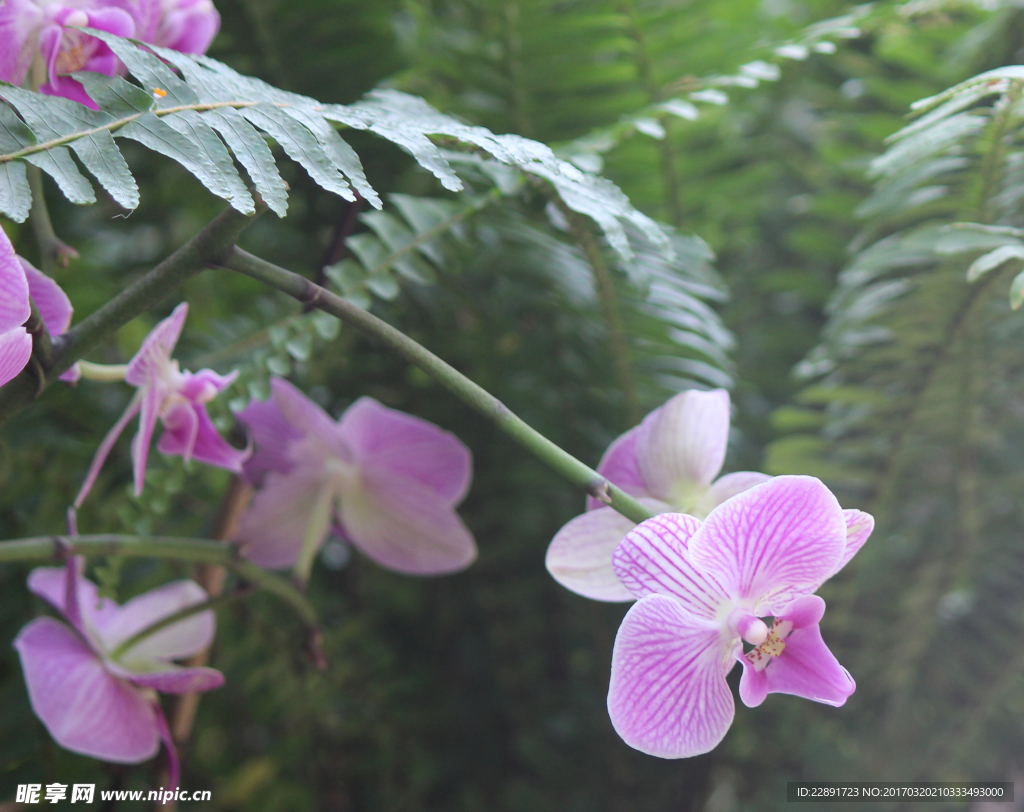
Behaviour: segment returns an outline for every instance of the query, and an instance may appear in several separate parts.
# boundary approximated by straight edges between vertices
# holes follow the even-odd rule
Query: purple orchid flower
[[[211,421],[205,405],[235,380],[238,371],[222,376],[208,369],[195,373],[180,370],[177,362],[171,358],[188,312],[188,303],[182,303],[151,331],[127,367],[126,382],[137,387],[137,392],[125,412],[103,440],[95,455],[84,483],[74,503],[76,509],[80,507],[95,481],[116,440],[136,414],[140,415],[139,429],[132,442],[132,453],[135,495],[142,493],[150,444],[158,419],[163,423],[164,431],[156,447],[161,453],[182,456],[239,473],[250,454],[250,449],[236,449],[223,439]]]
[[[613,726],[626,743],[642,752],[665,758],[683,758],[708,752],[722,740],[734,717],[734,700],[725,678],[739,660],[744,666],[739,695],[747,706],[758,706],[769,693],[786,693],[841,707],[856,685],[823,642],[818,625],[826,604],[813,592],[851,559],[873,530],[873,517],[859,511],[843,511],[831,492],[818,479],[802,476],[780,476],[735,496],[712,511],[703,522],[689,515],[668,513],[643,522],[627,535],[614,552],[614,572],[637,600],[624,617],[614,644],[608,706]],[[761,618],[774,617],[771,629]],[[744,654],[743,640],[753,648]]]
[[[57,283],[17,255],[5,233],[0,228],[0,387],[17,376],[29,362],[32,351],[32,338],[24,326],[31,314],[30,298],[34,302],[47,329],[54,336],[64,333],[69,327],[73,310],[69,299]],[[73,382],[79,377],[77,365],[61,376],[62,380]]]
[[[37,568],[28,578],[29,589],[60,611],[71,625],[50,617],[39,617],[24,626],[13,643],[21,661],[32,708],[56,742],[66,749],[110,762],[137,763],[153,758],[162,742],[167,746],[171,769],[170,787],[178,784],[177,758],[156,692],[174,693],[203,692],[223,685],[222,673],[209,667],[181,667],[170,661],[193,656],[211,645],[216,621],[212,611],[199,612],[154,632],[121,651],[133,636],[169,615],[208,599],[200,585],[188,580],[172,582],[139,596],[120,606],[109,598],[99,598],[96,586],[81,575],[77,559],[71,568]]]
[[[97,109],[81,84],[69,75],[78,71],[91,71],[110,76],[124,72],[124,67],[106,43],[75,29],[82,27],[90,27],[124,37],[132,37],[187,53],[204,54],[219,29],[220,18],[210,0],[67,0],[55,2],[40,0],[4,0],[0,5],[0,79],[16,85],[22,84],[34,59],[39,55],[46,69],[47,81],[38,88],[41,92],[65,97]]]
[[[447,573],[467,567],[477,555],[473,538],[454,510],[466,494],[471,478],[471,455],[456,437],[425,421],[389,408],[366,396],[353,403],[337,422],[288,382],[273,377],[271,398],[265,402],[254,401],[238,418],[248,426],[258,449],[246,466],[247,479],[262,485],[240,522],[236,540],[243,544],[245,554],[257,564],[271,569],[293,566],[304,549],[309,557],[323,544],[335,522],[340,526],[345,537],[377,563],[402,573],[424,575]]]
[[[162,0],[162,12],[158,28],[152,40],[154,44],[189,54],[204,54],[210,46],[220,27],[220,17],[210,0]]]
[[[46,3],[35,0],[5,0],[0,6],[0,79],[20,86],[37,54],[41,54],[48,81],[39,87],[40,92],[66,97],[97,110],[81,84],[67,75],[79,71],[92,71],[110,76],[122,71],[121,63],[106,44],[75,29],[75,27],[91,27],[120,36],[131,37],[137,34],[136,16],[142,21],[148,7],[154,0],[127,1],[122,3],[81,0]]]
[[[725,459],[730,421],[730,399],[725,389],[706,392],[693,390],[678,394],[646,417],[643,422],[616,439],[603,456],[597,471],[656,513],[675,511],[702,518],[727,499],[771,478],[758,472],[735,472],[716,479]],[[592,599],[606,601],[628,601],[634,598],[612,572],[612,552],[635,523],[589,496],[586,512],[567,523],[556,535],[547,550],[546,565],[553,578],[571,591]]]

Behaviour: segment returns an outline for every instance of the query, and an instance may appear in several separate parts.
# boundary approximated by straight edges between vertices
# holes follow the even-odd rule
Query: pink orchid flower
[[[64,333],[69,327],[73,310],[69,299],[58,284],[17,255],[5,233],[0,228],[0,387],[17,376],[29,362],[32,351],[32,338],[24,326],[31,314],[30,296],[34,302],[47,329],[54,336]],[[77,365],[60,377],[71,383],[78,378]]]
[[[727,499],[769,479],[769,475],[753,472],[736,472],[715,479],[725,459],[730,421],[730,399],[725,389],[706,392],[691,390],[679,394],[645,417],[644,421],[615,440],[604,455],[597,469],[605,478],[639,500],[654,513],[674,511],[702,518]],[[579,595],[601,601],[628,601],[634,598],[618,580],[612,569],[612,552],[635,523],[589,496],[587,512],[571,520],[556,534],[547,551],[546,566],[556,581]]]
[[[200,54],[205,53],[219,29],[221,19],[210,0],[68,0],[53,2],[41,0],[4,0],[0,5],[0,80],[21,85],[37,55],[45,66],[47,81],[38,88],[41,92],[65,97],[97,109],[81,84],[69,76],[78,71],[91,71],[110,76],[124,72],[124,67],[105,43],[75,29],[89,27],[124,37],[132,37],[187,53]]]
[[[667,513],[643,522],[630,532],[614,552],[614,572],[637,600],[624,617],[614,644],[608,706],[613,726],[626,743],[642,752],[665,758],[691,757],[711,750],[724,738],[734,716],[734,700],[725,678],[739,660],[743,665],[739,696],[750,707],[759,705],[769,693],[786,693],[841,707],[856,685],[823,642],[818,625],[826,604],[813,592],[851,559],[873,530],[872,516],[855,510],[843,511],[831,492],[817,479],[804,476],[780,476],[743,492],[714,509],[703,523],[691,515]],[[775,618],[770,629],[762,617]],[[743,641],[752,647],[745,654]]]
[[[39,55],[45,67],[48,81],[38,87],[41,92],[65,97],[97,109],[80,84],[67,75],[79,71],[92,71],[110,76],[119,72],[122,66],[108,46],[100,40],[78,31],[73,27],[91,27],[120,36],[131,37],[138,33],[137,20],[141,22],[154,0],[115,2],[98,2],[94,0],[69,0],[65,2],[43,2],[35,0],[5,0],[0,6],[0,79],[19,86],[23,82],[34,59]]]
[[[135,415],[140,415],[139,429],[132,442],[132,453],[135,495],[140,495],[143,489],[149,449],[157,421],[163,422],[164,430],[156,448],[162,453],[181,456],[238,473],[251,452],[247,449],[236,449],[223,439],[211,421],[205,405],[236,379],[238,371],[222,376],[208,369],[195,373],[180,370],[177,362],[171,358],[188,312],[188,303],[182,303],[151,331],[127,367],[126,382],[137,387],[137,392],[125,412],[100,444],[74,505],[78,509],[87,496],[115,442]]]
[[[99,598],[96,586],[81,575],[77,560],[70,576],[68,568],[37,568],[28,578],[29,589],[60,611],[71,625],[50,617],[38,617],[21,629],[13,644],[20,658],[32,707],[55,741],[66,749],[110,762],[139,763],[154,757],[162,740],[168,749],[172,775],[169,786],[177,785],[177,760],[156,692],[179,693],[208,691],[223,684],[223,674],[209,667],[180,667],[170,661],[193,656],[211,645],[216,621],[212,611],[198,612],[149,635],[122,651],[118,650],[136,634],[176,612],[207,600],[206,592],[193,581],[175,581],[136,597],[121,606],[109,598]]]
[[[335,522],[352,543],[377,563],[402,573],[424,575],[447,573],[467,567],[477,555],[473,538],[454,510],[468,490],[471,477],[471,457],[467,448],[452,435],[423,420],[385,407],[368,396],[355,401],[337,422],[288,382],[274,377],[271,398],[265,402],[254,401],[238,418],[248,426],[258,449],[246,467],[247,478],[262,485],[240,523],[237,539],[252,562],[270,569],[293,566],[304,548],[312,555],[326,539]]]

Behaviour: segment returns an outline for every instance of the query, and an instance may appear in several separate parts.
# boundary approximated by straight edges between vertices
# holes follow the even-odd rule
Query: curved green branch
[[[69,555],[98,556],[129,556],[221,565],[232,571],[241,579],[262,590],[272,593],[290,605],[306,625],[314,629],[318,627],[318,617],[315,609],[305,596],[290,582],[278,575],[265,571],[248,561],[238,558],[237,549],[220,541],[203,540],[172,537],[101,534],[81,536],[44,536],[0,542],[0,563],[24,561],[62,561]]]
[[[250,254],[236,247],[219,263],[224,267],[247,275],[334,316],[382,342],[444,386],[463,401],[494,422],[502,430],[561,475],[631,520],[638,523],[652,517],[652,513],[640,503],[531,427],[511,411],[499,400],[446,362],[381,319],[303,277]]]

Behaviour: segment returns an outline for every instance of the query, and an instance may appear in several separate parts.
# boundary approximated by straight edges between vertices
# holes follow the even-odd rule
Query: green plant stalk
[[[398,354],[425,372],[470,406],[492,421],[503,431],[564,477],[636,523],[652,517],[652,513],[640,503],[532,428],[495,397],[428,350],[379,318],[299,275],[236,248],[220,263],[224,267],[249,276],[334,316],[384,343]]]
[[[190,240],[134,283],[66,333],[53,339],[52,357],[44,369],[45,379],[41,381],[33,370],[27,370],[0,389],[0,425],[31,403],[45,387],[54,382],[77,361],[100,344],[105,338],[157,304],[188,278],[200,272],[228,252],[243,231],[266,207],[259,206],[256,215],[246,216],[228,207]]]
[[[319,625],[316,610],[301,592],[288,581],[249,562],[238,558],[236,548],[219,541],[202,540],[171,537],[102,534],[81,536],[43,536],[0,542],[0,563],[27,561],[63,560],[69,555],[98,556],[128,556],[224,565],[241,579],[277,596],[291,606],[307,626],[315,629]]]

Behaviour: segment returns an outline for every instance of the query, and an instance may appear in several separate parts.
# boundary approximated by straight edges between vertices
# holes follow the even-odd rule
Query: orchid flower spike
[[[125,412],[100,444],[83,485],[74,503],[75,508],[80,507],[93,485],[116,440],[136,414],[140,415],[139,429],[132,442],[132,453],[135,495],[140,495],[143,489],[149,448],[158,418],[163,423],[164,431],[156,447],[161,453],[182,456],[239,473],[251,450],[236,449],[223,439],[211,421],[205,405],[235,380],[237,371],[224,377],[206,368],[198,372],[180,371],[178,363],[171,358],[188,312],[188,303],[180,303],[170,316],[156,325],[128,365],[125,381],[138,389]]]
[[[63,290],[51,279],[15,253],[12,245],[4,232],[0,228],[0,387],[17,376],[30,361],[33,346],[32,338],[24,326],[31,315],[30,297],[34,301],[44,323],[51,335],[55,336],[66,332],[72,316],[72,305]],[[60,376],[62,380],[72,382],[78,378],[77,366]]]
[[[449,573],[465,568],[476,558],[475,541],[454,510],[468,491],[471,478],[471,455],[456,437],[421,419],[387,408],[367,396],[352,404],[337,422],[286,380],[271,379],[272,397],[266,402],[254,401],[238,418],[249,428],[258,450],[246,466],[246,478],[261,485],[242,520],[235,540],[242,542],[244,554],[260,566],[275,569],[294,565],[301,578],[307,576],[314,556],[333,526],[376,563],[405,574],[426,575]]]
[[[177,786],[177,759],[156,691],[177,694],[211,690],[223,684],[223,674],[209,667],[181,667],[170,662],[197,654],[211,645],[216,622],[212,610],[198,612],[131,642],[141,631],[185,608],[206,601],[207,593],[192,580],[175,581],[141,595],[120,606],[109,598],[99,598],[96,586],[81,575],[78,560],[64,568],[37,568],[29,575],[28,588],[62,613],[71,625],[50,617],[39,617],[24,626],[12,644],[19,654],[32,708],[56,742],[66,749],[110,762],[139,763],[154,757],[162,741],[168,749],[171,768],[170,786]]]
[[[742,702],[754,708],[770,693],[786,693],[841,707],[856,685],[823,642],[819,627],[826,603],[813,592],[848,562],[870,535],[874,522],[870,515],[854,510],[843,511],[832,493],[817,479],[804,476],[780,476],[735,496],[711,512],[703,523],[691,515],[669,513],[647,520],[628,533],[614,553],[614,571],[637,600],[624,617],[614,644],[608,704],[612,725],[627,744],[643,752],[665,758],[691,757],[711,750],[724,738],[734,716],[734,700],[725,678],[738,661],[744,666],[739,691]]]
[[[771,478],[766,473],[738,472],[716,478],[724,462],[728,440],[730,417],[730,399],[726,390],[704,391],[690,390],[679,394],[648,415],[641,423],[615,440],[604,455],[597,469],[600,474],[648,507],[653,513],[680,512],[702,519],[729,498]],[[592,497],[588,497],[586,512],[567,523],[556,535],[547,550],[546,565],[553,578],[571,591],[592,599],[606,601],[628,601],[634,598],[612,572],[612,552],[635,524]]]

